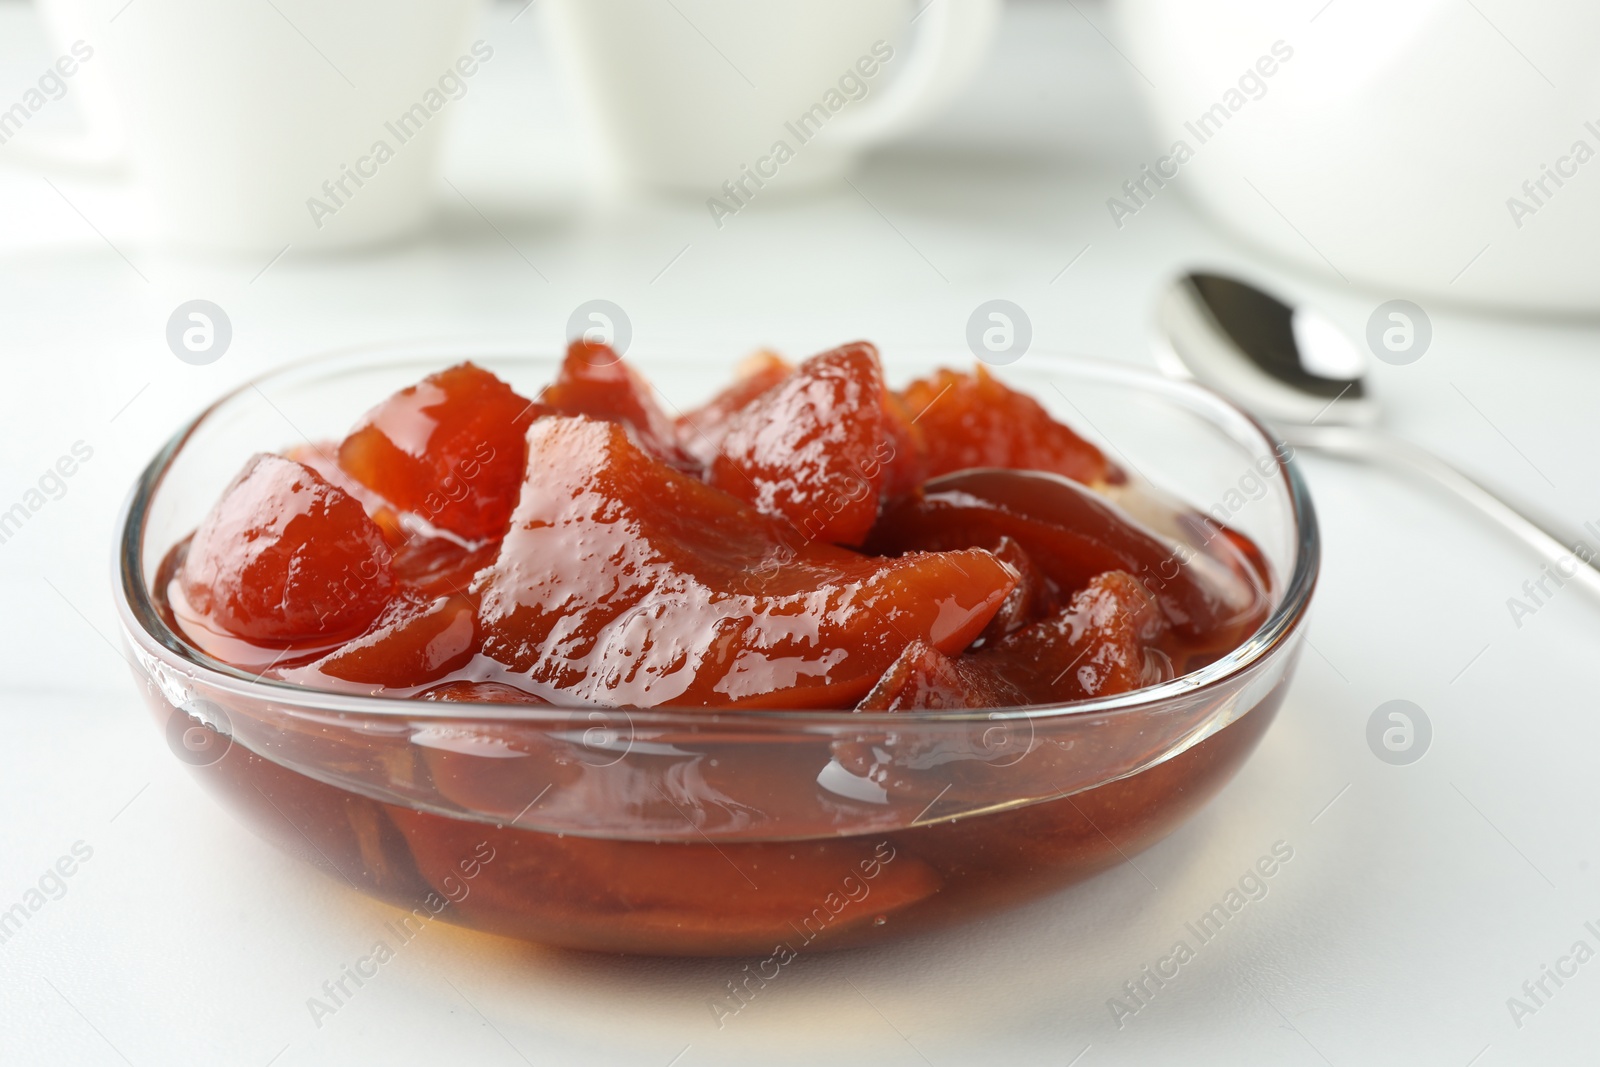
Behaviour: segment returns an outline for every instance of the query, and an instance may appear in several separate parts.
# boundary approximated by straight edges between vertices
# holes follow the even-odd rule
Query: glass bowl
[[[435,370],[469,357],[531,396],[555,374],[559,357],[499,347],[439,343],[344,352],[295,364],[230,393],[177,433],[141,475],[122,513],[113,569],[119,612],[147,700],[173,751],[259,834],[329,874],[409,912],[402,925],[445,921],[547,944],[599,951],[670,955],[779,955],[873,943],[981,915],[1085,878],[1156,842],[1190,816],[1233,775],[1271,722],[1292,676],[1319,562],[1313,505],[1288,451],[1253,419],[1205,388],[1090,359],[1036,355],[995,372],[1104,447],[1135,479],[1179,496],[1255,539],[1274,575],[1271,616],[1240,648],[1202,669],[1157,686],[1106,698],[1021,709],[892,713],[592,709],[432,702],[325,692],[260,678],[207,657],[174,633],[154,592],[163,555],[195,527],[249,454],[338,437],[373,403]],[[690,407],[726,377],[733,360],[640,359],[669,406]],[[934,353],[886,359],[892,381],[969,359]]]

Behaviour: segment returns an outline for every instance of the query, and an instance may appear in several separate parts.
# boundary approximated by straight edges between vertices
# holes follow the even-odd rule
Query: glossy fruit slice
[[[758,397],[793,373],[793,366],[771,351],[760,351],[743,361],[735,371],[735,381],[705,404],[682,415],[676,422],[677,439],[681,448],[705,468],[709,468],[717,456],[731,420]]]
[[[565,415],[583,415],[623,426],[635,444],[658,459],[681,469],[696,469],[696,463],[677,446],[677,428],[655,400],[652,386],[608,345],[578,339],[571,343],[556,380],[545,390],[541,400],[553,411]]]
[[[412,539],[412,535],[396,506],[353,477],[339,465],[340,442],[332,441],[306,442],[283,449],[282,455],[309,468],[330,484],[348,493],[358,501],[377,525],[390,547],[399,551]]]
[[[955,473],[928,482],[921,491],[886,510],[869,543],[869,549],[887,554],[910,550],[945,550],[976,545],[996,545],[1003,536],[1013,538],[1045,574],[1063,591],[1081,590],[1097,575],[1110,570],[1128,571],[1151,592],[1174,631],[1197,650],[1235,647],[1265,616],[1267,602],[1263,589],[1193,550],[1160,539],[1102,497],[1070,479],[1043,473],[1000,470],[981,470]]]
[[[881,490],[882,501],[892,501],[913,491],[929,477],[926,436],[913,411],[900,395],[886,388],[883,395],[886,436],[892,454],[885,464],[885,474]]]
[[[979,651],[952,657],[914,641],[857,707],[862,712],[898,712],[1011,708],[1114,695],[1171,678],[1171,663],[1153,644],[1166,635],[1166,626],[1144,588],[1125,572],[1097,575],[1066,608]],[[1013,791],[1029,780],[1049,782],[1084,754],[1037,731],[1032,720],[997,719],[993,725],[953,724],[902,730],[870,730],[833,744],[833,756],[844,771],[883,790],[891,798],[991,796],[1003,782]]]
[[[499,557],[478,579],[485,654],[533,681],[535,692],[554,687],[576,701],[629,706],[848,706],[867,691],[910,640],[921,638],[943,651],[958,652],[982,630],[1016,582],[1013,573],[983,550],[917,554],[894,560],[868,558],[834,546],[796,540],[788,524],[645,455],[616,424],[553,416],[530,428],[528,478]]]
[[[284,679],[308,685],[345,689],[353,685],[365,691],[410,688],[434,681],[465,665],[473,656],[476,644],[476,604],[467,596],[455,595],[429,598],[409,589],[394,598],[370,631],[309,666],[282,671]]]
[[[951,658],[914,642],[860,704],[858,710],[888,711],[953,708],[1000,708],[1031,704],[1060,703],[1123,693],[1172,678],[1172,664],[1159,647],[1170,631],[1149,590],[1126,572],[1112,571],[1096,576],[1062,609],[975,652]]]
[[[344,638],[362,633],[384,608],[394,588],[390,553],[379,530],[357,501],[303,465],[276,455],[258,454],[248,462],[195,532],[178,578],[189,607],[236,637],[269,645]]]
[[[1015,707],[1029,702],[1021,690],[1001,675],[987,668],[986,660],[973,656],[949,657],[923,641],[913,641],[856,707],[859,712]]]
[[[1172,663],[1154,647],[1169,629],[1150,591],[1125,571],[1111,571],[1095,576],[1061,612],[1001,639],[971,659],[974,667],[1001,677],[1026,695],[1025,703],[1056,703],[1118,694],[1172,678]]]
[[[547,705],[547,701],[533,694],[504,683],[492,682],[454,681],[442,684],[418,694],[419,699],[450,702],[468,702],[502,704]]]
[[[487,816],[500,821],[515,822],[535,812],[534,804],[552,789],[568,790],[578,781],[584,769],[581,748],[555,740],[546,731],[553,728],[538,724],[450,719],[416,723],[410,742],[421,754],[434,785],[444,797],[479,817]],[[533,694],[502,682],[452,681],[431,688],[419,695],[425,701],[486,703],[500,705],[545,706],[548,702]]]
[[[1015,539],[1003,535],[993,546],[986,546],[995,556],[1014,570],[1019,576],[1018,582],[982,635],[982,641],[987,644],[1053,614],[1060,606],[1061,592]]]
[[[1098,449],[1065,425],[1053,419],[1038,401],[999,382],[981,364],[970,374],[941,369],[928,378],[914,382],[901,393],[924,435],[927,478],[971,468],[995,467],[1056,473],[1087,484],[1123,481],[1123,475]]]
[[[840,770],[896,800],[919,798],[922,804],[951,792],[959,800],[972,787],[992,786],[996,776],[1010,776],[1015,765],[1030,753],[1035,739],[1031,721],[959,722],[935,725],[922,723],[904,728],[865,727],[861,733],[837,739],[830,748]],[[1017,708],[1030,702],[1024,692],[982,654],[947,656],[923,642],[912,642],[857,707],[858,712],[885,713]]]
[[[393,568],[397,584],[430,599],[453,594],[464,595],[477,572],[492,562],[498,551],[497,542],[468,548],[444,537],[430,538],[413,534],[397,548],[394,555]]]
[[[730,419],[708,474],[709,483],[751,504],[764,513],[785,518],[806,538],[836,544],[859,545],[877,517],[886,464],[895,458],[884,403],[884,385],[875,347],[860,341],[805,360],[793,373],[749,403]]]
[[[401,509],[419,515],[437,527],[473,541],[495,537],[502,533],[515,501],[524,465],[523,440],[528,425],[542,412],[539,406],[520,396],[496,376],[470,363],[463,363],[430,376],[392,396],[367,413],[339,448],[339,463],[352,477]]]
[[[553,944],[579,945],[593,949],[683,955],[771,954],[780,942],[792,955],[886,921],[939,891],[941,877],[931,867],[883,838],[767,842],[633,841],[565,836],[483,825],[466,828],[452,819],[401,809],[389,809],[408,841],[421,873],[443,891],[446,876],[460,882],[460,863],[466,855],[489,856],[456,907],[477,926]]]

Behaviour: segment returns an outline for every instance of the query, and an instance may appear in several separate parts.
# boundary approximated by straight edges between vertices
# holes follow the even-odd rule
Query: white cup
[[[968,80],[988,53],[1000,0],[930,0],[918,15],[915,0],[547,0],[547,23],[559,62],[598,144],[603,171],[616,183],[715,197],[734,207],[771,181],[792,188],[838,179],[863,148],[916,126],[939,110]]]
[[[93,5],[82,0],[35,0],[35,7],[52,46],[55,71],[67,95],[71,96],[83,126],[83,132],[42,137],[25,137],[6,145],[8,158],[49,167],[109,172],[120,168],[124,161],[124,124],[120,101],[109,77],[103,55],[97,63],[97,49],[88,41],[103,38],[105,26]]]
[[[277,252],[285,247],[337,248],[396,238],[422,225],[433,202],[437,152],[447,118],[494,50],[468,38],[480,0],[132,0],[51,0],[55,26],[68,26],[97,49],[95,62],[116,93],[125,126],[126,151],[136,176],[150,193],[160,237],[171,245],[252,252]]]
[[[1139,84],[1150,100],[1163,156],[1181,139],[1194,151],[1167,183],[1182,188],[1225,224],[1262,246],[1320,271],[1402,294],[1525,309],[1588,312],[1600,310],[1600,259],[1593,246],[1600,229],[1600,158],[1575,161],[1577,141],[1600,157],[1600,82],[1592,73],[1600,37],[1600,6],[1589,0],[1524,0],[1517,4],[1465,4],[1450,0],[1316,0],[1116,0],[1124,50],[1154,85]],[[1271,76],[1249,79],[1243,105],[1216,120],[1202,143],[1187,127],[1220,102],[1276,43],[1293,52],[1287,61],[1273,60]],[[1146,182],[1156,197],[1173,195]]]

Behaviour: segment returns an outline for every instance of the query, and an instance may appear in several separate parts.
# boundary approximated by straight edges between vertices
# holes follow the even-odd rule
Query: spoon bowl
[[[1160,361],[1166,373],[1195,379],[1232,398],[1271,423],[1296,425],[1369,426],[1377,421],[1379,410],[1364,386],[1365,357],[1342,330],[1314,309],[1290,306],[1269,293],[1232,277],[1197,271],[1181,277],[1165,291],[1157,310]]]
[[[1494,521],[1540,555],[1565,580],[1572,579],[1600,598],[1600,551],[1557,523],[1533,518],[1429,451],[1379,429],[1380,406],[1368,393],[1364,380],[1365,356],[1344,332],[1314,309],[1294,306],[1242,280],[1215,273],[1191,272],[1175,280],[1162,295],[1157,308],[1157,358],[1163,369],[1174,376],[1195,379],[1253,412],[1293,446],[1312,449],[1351,460],[1388,465],[1431,480]]]

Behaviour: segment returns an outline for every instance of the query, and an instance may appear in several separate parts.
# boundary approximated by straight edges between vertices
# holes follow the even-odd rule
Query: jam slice
[[[888,429],[883,380],[875,347],[856,342],[805,360],[797,370],[731,416],[707,476],[711,484],[751,504],[764,513],[785,518],[807,539],[858,546],[876,521],[886,464],[896,457]]]
[[[958,800],[970,786],[992,780],[996,775],[1014,776],[1013,767],[1034,749],[1032,725],[997,722],[990,727],[958,722],[941,728],[923,724],[906,730],[873,728],[832,743],[832,757],[844,772],[882,790],[890,798],[928,802],[953,790]],[[858,705],[856,711],[879,713],[1019,707],[1030,702],[1027,696],[990,658],[972,655],[949,656],[923,642],[914,640]]]
[[[502,704],[547,705],[548,702],[533,694],[504,683],[492,682],[452,681],[434,687],[419,694],[419,699],[450,702],[469,702]]]
[[[1026,696],[1022,703],[1054,703],[1114,695],[1172,678],[1171,662],[1157,646],[1169,629],[1151,593],[1136,579],[1122,570],[1099,574],[1073,596],[1068,606],[1052,616],[1005,637],[969,658],[973,665],[1007,680]]]
[[[975,656],[950,657],[921,640],[912,642],[857,706],[857,711],[872,712],[981,708],[1002,708],[1022,705],[1029,702],[1020,689]]]
[[[929,378],[914,382],[901,394],[924,436],[925,478],[965,469],[991,467],[1044,471],[1059,474],[1086,484],[1124,481],[1124,475],[1093,445],[1056,420],[1035,399],[1007,387],[980,365],[970,374],[941,369]]]
[[[469,548],[445,537],[431,538],[415,535],[404,541],[394,552],[393,571],[398,584],[429,599],[453,594],[464,595],[477,572],[493,562],[498,550],[497,541]]]
[[[914,641],[857,707],[857,711],[886,712],[1022,707],[1110,696],[1172,678],[1170,659],[1157,647],[1168,631],[1147,590],[1124,571],[1097,575],[1066,608],[979,651],[952,657]],[[869,732],[833,743],[833,757],[847,773],[874,784],[895,798],[929,798],[949,792],[958,800],[970,789],[982,795],[1003,778],[1020,790],[1026,782],[1053,784],[1081,753],[1036,733],[1031,722],[1000,721],[980,733],[970,727]]]
[[[355,479],[401,509],[419,515],[437,527],[472,541],[502,534],[515,502],[523,468],[523,440],[527,427],[540,412],[539,406],[518,395],[496,376],[470,363],[461,363],[398,392],[370,411],[339,447],[339,464]]]
[[[402,516],[393,504],[353,477],[338,464],[339,442],[324,441],[319,443],[306,442],[284,449],[281,454],[285,457],[306,466],[330,484],[348,493],[359,502],[376,524],[390,548],[401,549],[411,540],[412,534]]]
[[[884,513],[868,545],[874,551],[943,550],[998,543],[1002,537],[1011,537],[1058,588],[1066,592],[1082,589],[1097,575],[1114,569],[1129,572],[1149,590],[1177,637],[1191,646],[1188,651],[1198,657],[1233,648],[1265,617],[1267,602],[1263,588],[1190,549],[1163,541],[1102,497],[1067,478],[1032,472],[980,469],[937,478]]]
[[[302,464],[278,456],[259,454],[250,460],[194,534],[177,579],[190,608],[234,636],[267,645],[338,640],[359,635],[383,611],[394,589],[390,552],[380,532],[358,502]]]
[[[625,706],[848,706],[866,692],[911,640],[920,638],[945,652],[960,651],[978,635],[1016,583],[1014,574],[985,550],[969,550],[878,559],[796,537],[788,522],[762,514],[736,498],[650,458],[615,424],[554,416],[537,422],[528,433],[528,478],[499,557],[478,579],[485,653],[528,679],[540,696],[555,690],[576,701]]]
[[[761,351],[743,361],[736,371],[734,382],[701,407],[685,413],[676,422],[677,439],[682,450],[693,458],[704,468],[709,468],[717,457],[730,422],[758,397],[788,377],[795,368],[773,352]]]
[[[539,729],[518,723],[463,720],[440,720],[417,723],[411,738],[440,794],[470,812],[513,823],[529,814],[531,806],[551,789],[567,790],[578,782],[585,767],[580,746],[561,744]],[[419,695],[425,701],[486,703],[500,705],[545,706],[548,702],[529,692],[501,682],[475,681],[452,681],[432,687]]]
[[[893,501],[911,492],[929,477],[926,436],[913,411],[902,396],[885,388],[883,398],[886,431],[891,456],[886,462],[881,494],[884,501]]]
[[[980,638],[981,643],[987,644],[1053,614],[1060,606],[1061,594],[1056,586],[1033,561],[1031,556],[1011,537],[1003,536],[992,546],[973,546],[989,548],[995,556],[1014,570],[1019,576],[1018,584],[1008,596]]]
[[[684,470],[695,469],[695,462],[677,446],[678,431],[674,423],[656,403],[651,385],[608,345],[579,339],[572,341],[557,377],[540,398],[552,411],[566,415],[583,415],[617,424],[625,429],[636,445],[659,460]]]
[[[1067,607],[976,652],[950,657],[920,641],[911,643],[857,707],[857,711],[888,711],[1022,706],[1035,703],[1056,703],[1117,694],[1171,678],[1170,663],[1156,646],[1169,630],[1149,591],[1126,572],[1112,571],[1097,576],[1075,594]]]
[[[786,842],[645,842],[553,835],[485,825],[476,828],[488,859],[456,908],[490,929],[559,944],[695,955],[746,953],[756,939],[769,938],[798,950],[889,919],[939,891],[942,878],[929,865],[881,838]],[[459,881],[462,833],[446,819],[420,812],[391,808],[422,874],[442,890]]]
[[[429,598],[407,589],[394,598],[371,630],[308,666],[283,671],[285,679],[309,685],[336,688],[355,687],[374,692],[384,688],[408,688],[435,681],[467,664],[476,648],[476,604],[468,597],[457,595]]]

